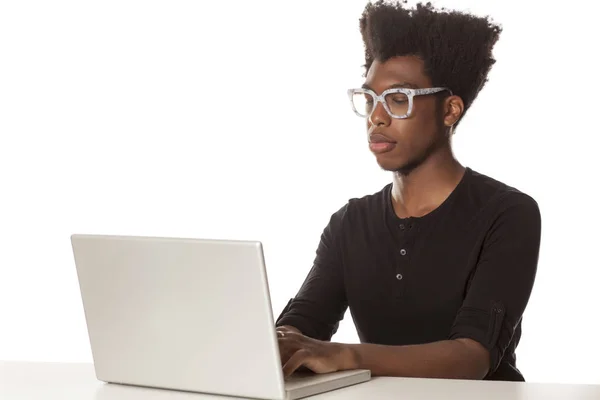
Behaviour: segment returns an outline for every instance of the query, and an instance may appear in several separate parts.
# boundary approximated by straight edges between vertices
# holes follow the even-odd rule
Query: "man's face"
[[[434,152],[447,143],[439,99],[437,95],[415,96],[411,117],[404,119],[392,118],[379,102],[367,122],[367,128],[369,135],[370,149],[374,154],[378,163],[382,169],[407,174],[422,163]],[[425,74],[422,60],[413,56],[403,56],[392,58],[385,62],[375,60],[368,71],[364,87],[372,90],[379,96],[384,90],[394,87],[400,87],[417,89],[432,87],[430,78]]]

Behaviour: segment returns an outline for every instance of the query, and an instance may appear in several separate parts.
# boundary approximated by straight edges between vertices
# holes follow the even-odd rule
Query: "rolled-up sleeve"
[[[449,339],[470,338],[480,343],[490,351],[490,368],[487,376],[492,375],[497,369],[521,319],[530,297],[536,275],[541,237],[541,217],[538,205],[531,197],[521,193],[513,193],[502,201],[502,210],[496,216],[484,240],[476,267],[472,275],[464,302],[457,315]]]
[[[313,265],[299,291],[295,297],[289,301],[276,322],[276,326],[290,325],[298,329],[305,335],[320,340],[330,340],[336,332],[348,306],[345,294],[343,270],[340,254],[339,241],[343,228],[347,204],[332,215],[328,224],[323,231],[320,240]]]

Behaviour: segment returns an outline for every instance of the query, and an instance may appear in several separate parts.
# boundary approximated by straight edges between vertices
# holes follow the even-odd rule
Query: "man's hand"
[[[355,357],[353,351],[348,347],[341,344],[321,341],[304,336],[296,329],[289,327],[278,327],[277,333],[284,376],[288,377],[299,368],[303,366],[316,373],[328,373],[343,370],[354,369]]]

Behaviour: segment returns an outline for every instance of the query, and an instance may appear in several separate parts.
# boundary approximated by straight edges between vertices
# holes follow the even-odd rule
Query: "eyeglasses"
[[[369,89],[348,89],[348,95],[354,112],[359,116],[365,118],[369,118],[377,106],[377,102],[381,102],[385,110],[392,118],[401,119],[407,118],[412,114],[414,101],[414,96],[429,95],[444,91],[448,91],[452,96],[452,92],[446,88],[438,87],[436,88],[413,89],[405,88],[397,88],[389,89],[378,95]]]

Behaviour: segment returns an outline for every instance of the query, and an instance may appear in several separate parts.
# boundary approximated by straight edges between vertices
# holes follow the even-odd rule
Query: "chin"
[[[386,154],[375,155],[375,159],[378,165],[385,171],[395,171],[400,168],[406,164],[406,160],[404,160],[398,157],[390,157],[390,154],[384,153]]]
[[[386,171],[398,173],[405,176],[407,175],[419,166],[420,163],[416,162],[411,162],[406,160],[392,159],[383,159],[377,158],[377,162],[381,169]]]
[[[383,170],[385,171],[392,172],[396,171],[397,168],[393,167],[394,166],[389,165],[386,163],[378,163],[379,167]]]

